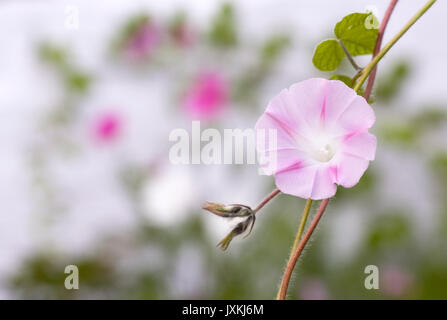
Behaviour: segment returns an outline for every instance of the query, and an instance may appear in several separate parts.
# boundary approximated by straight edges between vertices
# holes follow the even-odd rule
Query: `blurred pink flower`
[[[228,85],[220,74],[211,72],[207,72],[199,75],[195,80],[192,86],[187,93],[184,100],[184,107],[191,117],[201,119],[207,119],[216,117],[224,108],[229,98]]]
[[[273,129],[277,131],[277,144],[273,148],[259,142],[257,147],[260,154],[267,158],[268,153],[276,152],[276,166],[265,173],[274,175],[277,186],[282,192],[304,198],[310,198],[316,200],[332,197],[336,192],[337,184],[348,188],[356,185],[368,166],[370,161],[374,159],[376,148],[376,137],[368,132],[376,120],[372,109],[363,97],[357,95],[355,91],[340,81],[334,81],[318,78],[314,78],[294,84],[288,89],[283,90],[271,100],[265,112],[256,123],[256,129]],[[260,167],[267,167],[262,162]]]
[[[99,115],[93,124],[93,135],[95,140],[99,142],[110,142],[116,140],[120,133],[122,129],[122,117],[118,114],[110,112]]]
[[[387,266],[382,272],[382,278],[381,276],[382,283],[382,287],[385,293],[390,296],[395,297],[400,297],[404,295],[410,288],[414,281],[413,276],[403,269],[397,266]]]
[[[134,59],[140,59],[144,58],[153,52],[161,42],[161,31],[156,25],[151,22],[146,22],[137,29],[135,33],[131,35],[127,42],[125,53],[129,58]]]
[[[328,291],[327,287],[321,280],[317,279],[305,279],[302,283],[302,284],[299,288],[299,297],[303,300],[327,300],[329,295],[328,296]]]

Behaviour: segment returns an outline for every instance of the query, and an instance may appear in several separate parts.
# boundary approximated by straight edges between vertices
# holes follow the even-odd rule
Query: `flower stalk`
[[[348,59],[348,60],[351,64],[354,69],[358,72],[362,70],[362,68],[358,66],[354,59],[349,52],[345,46],[342,40],[339,39],[338,42],[340,46],[343,50]]]
[[[306,202],[305,207],[303,212],[302,217],[297,234],[291,251],[291,254],[295,251],[301,238],[310,210],[311,206],[313,201],[311,199],[307,199]]]
[[[270,193],[254,210],[255,214],[256,213],[260,210],[271,200],[282,191],[278,190],[280,189],[276,189]]]
[[[305,207],[303,211],[301,220],[297,233],[292,249],[290,254],[289,261],[290,261],[293,255],[297,248],[306,224],[307,220],[311,207],[313,201],[311,199],[307,199],[306,202]],[[279,290],[277,295],[277,299],[279,299],[281,292],[281,290]]]
[[[410,28],[411,26],[415,24],[436,1],[437,0],[429,0],[407,23],[378,53],[372,60],[363,70],[362,74],[359,79],[354,89],[357,93],[363,84],[379,62],[394,45]]]
[[[417,20],[437,1],[435,0],[430,0],[411,18],[398,34],[397,34],[380,50],[382,38],[390,17],[398,0],[391,0],[379,30],[378,37],[372,60],[363,70],[356,75],[359,79],[354,88],[357,93],[371,73],[371,76],[364,94],[365,99],[368,100],[374,83],[375,77],[376,67],[378,63],[398,40],[402,37]],[[323,214],[328,204],[329,199],[324,199],[321,202],[318,210],[309,228],[304,236],[298,244],[293,250],[285,271],[277,297],[278,300],[284,300],[286,297],[287,291],[293,270],[299,257],[311,236]],[[299,235],[298,231],[297,238]]]
[[[385,13],[382,21],[379,28],[376,44],[374,49],[373,56],[374,57],[380,52],[381,46],[384,34],[390,18],[397,4],[398,0],[391,0],[391,1]],[[367,85],[364,94],[365,101],[369,101],[369,100],[375,80],[375,78],[377,71],[377,65],[376,65],[369,76]]]
[[[317,226],[319,221],[324,213],[330,199],[325,199],[321,201],[320,206],[307,231],[304,236],[299,243],[296,249],[291,256],[287,265],[279,290],[277,300],[285,300],[288,288],[292,273],[297,261],[303,250],[310,238]]]
[[[285,300],[292,273],[300,256],[317,226],[326,209],[330,199],[336,192],[336,184],[347,187],[352,187],[365,171],[358,171],[359,175],[357,180],[353,181],[352,177],[337,176],[337,180],[333,180],[330,173],[323,171],[328,168],[322,166],[323,175],[319,178],[328,180],[328,184],[321,184],[325,187],[315,189],[315,183],[311,188],[297,187],[290,178],[284,174],[292,175],[289,171],[301,169],[295,166],[290,166],[281,171],[276,172],[275,177],[276,183],[283,192],[308,199],[302,214],[301,220],[286,269],[283,276],[277,296],[277,300]],[[356,93],[360,91],[364,83],[368,78],[368,84],[363,97],[368,100],[374,83],[377,64],[403,35],[414,25],[437,0],[429,0],[404,26],[384,47],[380,50],[382,38],[390,17],[398,0],[391,0],[379,29],[372,60],[366,67],[358,72],[352,81],[357,81],[354,87]],[[217,245],[225,251],[234,237],[242,234],[249,230],[247,236],[250,234],[256,219],[256,213],[260,210],[281,191],[275,188],[254,210],[247,206],[238,204],[226,205],[208,202],[202,208],[224,218],[245,218]],[[283,130],[284,134],[289,134],[288,120],[281,121],[281,113],[279,117],[274,111],[278,107],[275,101],[282,98],[290,96],[291,92],[301,92],[324,83],[327,79],[312,79],[295,84],[289,90],[282,91],[269,105],[266,112],[258,121],[256,128],[273,127],[278,127]],[[362,158],[368,161],[374,160],[376,141],[375,137],[368,133],[375,120],[374,114],[370,106],[362,99],[358,99],[356,108],[363,108],[363,123],[361,127],[363,135],[356,138],[369,142],[371,147],[367,154],[362,150]],[[316,151],[310,154],[312,160],[322,162],[331,161],[333,153],[330,158],[326,159],[330,150],[330,145],[324,145]],[[307,231],[303,234],[312,204],[311,198],[316,199],[323,199]],[[346,90],[338,83],[332,83],[332,91]],[[349,91],[357,100],[357,95],[351,90]],[[360,69],[351,58],[355,69]],[[335,103],[334,107],[340,107],[340,103]],[[306,145],[303,141],[297,141]],[[322,115],[326,116],[323,110]],[[334,164],[338,166],[339,162]]]

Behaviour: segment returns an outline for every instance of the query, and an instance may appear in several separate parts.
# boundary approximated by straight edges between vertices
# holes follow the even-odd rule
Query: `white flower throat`
[[[305,151],[313,160],[320,162],[329,162],[333,158],[336,153],[338,145],[337,140],[325,134],[318,134],[315,138],[311,140],[303,139],[303,137],[295,137],[298,145],[298,149]]]
[[[335,151],[332,145],[328,143],[318,149],[312,151],[311,154],[312,158],[313,158],[318,161],[323,162],[328,162],[332,159],[335,154]]]

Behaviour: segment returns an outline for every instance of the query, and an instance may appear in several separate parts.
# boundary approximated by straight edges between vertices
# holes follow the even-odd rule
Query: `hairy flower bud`
[[[221,248],[222,250],[226,250],[234,237],[244,233],[248,228],[250,225],[250,228],[248,235],[251,231],[253,227],[255,220],[255,214],[248,216],[245,220],[237,224],[231,232],[223,239],[219,242],[217,246]]]
[[[254,224],[256,219],[255,213],[249,206],[238,204],[232,204],[226,205],[219,203],[207,202],[201,207],[208,211],[221,217],[228,218],[246,217],[243,221],[237,224],[233,229],[223,240],[219,242],[217,246],[221,248],[222,250],[226,250],[234,237],[242,234],[249,229],[247,236],[251,233]]]
[[[218,203],[206,202],[202,207],[203,209],[208,211],[212,213],[225,218],[246,217],[254,214],[253,210],[249,207],[244,205],[238,204],[232,204],[226,205]]]

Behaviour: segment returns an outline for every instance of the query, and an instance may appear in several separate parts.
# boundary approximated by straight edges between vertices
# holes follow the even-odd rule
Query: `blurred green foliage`
[[[246,239],[236,238],[227,252],[221,252],[209,238],[213,230],[207,230],[198,204],[197,212],[191,212],[191,218],[174,226],[158,227],[141,218],[134,230],[123,232],[116,238],[105,237],[83,256],[58,252],[40,252],[26,259],[8,283],[10,289],[20,298],[55,298],[68,299],[83,298],[146,299],[181,298],[206,299],[271,299],[275,295],[305,201],[281,194],[275,201],[259,214],[253,233]],[[435,151],[423,155],[440,187],[437,199],[441,232],[426,235],[431,241],[421,244],[416,236],[417,227],[410,222],[410,209],[401,203],[393,203],[394,208],[380,209],[375,204],[381,201],[376,193],[383,183],[381,173],[373,163],[357,185],[349,189],[339,188],[329,208],[340,206],[353,199],[363,205],[358,214],[365,218],[366,228],[354,255],[335,265],[326,261],[331,228],[324,218],[299,263],[295,281],[291,284],[289,298],[302,298],[304,282],[308,279],[317,279],[323,284],[329,299],[373,299],[396,298],[447,299],[447,255],[445,251],[445,242],[447,238],[447,201],[444,195],[447,190],[447,150],[440,150],[438,145]],[[410,116],[403,115],[379,125],[379,141],[411,146],[419,142],[425,145],[427,132],[445,126],[446,110],[442,105],[423,106],[417,114]],[[240,95],[253,92],[290,43],[289,36],[280,34],[267,39],[260,48],[258,58],[236,85]],[[90,85],[90,77],[73,65],[66,50],[46,44],[40,48],[41,58],[59,72],[68,92],[86,93]],[[375,264],[383,271],[389,263],[411,274],[412,283],[397,296],[385,290],[366,290],[363,285],[365,265]],[[172,288],[172,281],[188,283],[187,279],[176,279],[178,256],[187,245],[197,249],[205,265],[200,275],[204,285],[195,291],[179,294]],[[221,7],[209,34],[212,43],[224,48],[236,45],[238,41],[234,9],[229,3]],[[379,78],[376,95],[379,101],[392,103],[411,74],[409,62],[399,62],[390,72]],[[119,173],[120,180],[134,203],[148,174],[146,168],[124,167]],[[65,265],[78,265],[80,273],[80,289],[71,291],[64,289]],[[149,18],[145,15],[137,15],[124,28],[123,39]],[[336,75],[331,78],[347,83],[352,79],[348,76]],[[39,179],[44,179],[43,166],[37,166],[35,170],[40,173]],[[145,260],[147,250],[160,253]],[[315,213],[318,203],[314,203],[311,214]],[[339,36],[349,42],[340,30]],[[185,270],[187,278],[193,270]],[[372,48],[368,41],[367,52]],[[332,214],[330,209],[326,215]]]
[[[431,161],[431,165],[435,172],[438,177],[447,184],[447,149],[446,149],[435,154],[432,159]]]
[[[383,140],[387,142],[408,146],[412,146],[418,137],[417,132],[414,131],[409,122],[404,122],[400,123],[396,122],[390,122],[381,126],[381,132]]]
[[[279,34],[271,37],[266,41],[261,50],[261,58],[262,64],[268,65],[276,61],[287,47],[289,46],[291,42],[290,37],[284,34]]]
[[[66,59],[67,61],[67,54],[65,50],[59,47],[51,45],[47,43],[45,43],[40,46],[39,51],[40,49],[40,56],[42,60],[54,65],[60,68],[65,68],[66,64],[67,64]]]
[[[86,73],[81,71],[77,66],[73,65],[69,59],[69,56],[66,49],[47,43],[42,43],[39,50],[41,59],[48,64],[53,67],[58,74],[62,78],[68,92],[79,94],[83,94],[87,92],[91,83],[91,76]]]
[[[185,245],[191,244],[200,251],[206,264],[202,277],[213,281],[205,281],[205,287],[182,298],[199,299],[269,299],[274,297],[298,222],[300,211],[305,202],[286,196],[281,196],[280,203],[270,206],[269,212],[262,213],[252,235],[243,241],[240,237],[227,252],[221,252],[207,238],[203,221],[199,216],[173,228],[162,228],[146,225],[127,235],[127,240],[119,239],[132,244],[126,254],[116,255],[113,248],[121,244],[107,239],[87,257],[38,255],[28,260],[9,285],[23,297],[32,298],[50,298],[65,299],[103,297],[117,299],[162,299],[171,296],[170,280],[182,281],[172,278],[177,262],[177,256]],[[412,234],[413,226],[408,223],[405,212],[389,212],[383,213],[371,222],[357,255],[338,266],[327,264],[324,259],[327,242],[327,223],[324,219],[299,264],[298,278],[292,282],[289,297],[293,299],[300,298],[301,287],[307,279],[318,279],[326,287],[328,298],[347,299],[372,299],[397,298],[383,290],[365,290],[363,283],[365,278],[364,267],[370,264],[378,265],[379,270],[385,270],[391,258],[392,263],[412,273],[411,291],[403,292],[400,298],[406,297],[426,299],[438,299],[447,298],[445,269],[447,265],[445,259],[435,259],[414,243]],[[154,269],[151,264],[132,270],[120,268],[129,253],[133,257],[143,256],[146,248],[155,246],[167,255],[160,260],[151,262],[159,266]],[[69,263],[79,266],[80,289],[69,291],[63,287],[65,276],[64,269]],[[317,204],[312,207],[315,213]],[[142,260],[135,263],[141,266]]]
[[[73,299],[80,298],[80,291],[74,290],[67,290],[64,285],[65,279],[68,274],[64,273],[66,266],[72,264],[68,261],[75,261],[82,281],[80,288],[83,297],[89,297],[102,296],[101,292],[112,289],[115,283],[114,279],[112,266],[102,259],[91,257],[71,258],[65,261],[60,253],[51,254],[46,252],[31,257],[25,262],[24,267],[21,273],[12,279],[11,285],[15,287],[20,295],[26,299]]]
[[[440,127],[446,123],[447,113],[441,106],[424,106],[421,107],[419,112],[412,116],[405,118],[401,117],[395,120],[389,120],[379,125],[379,131],[384,141],[394,144],[410,147],[415,146],[416,143],[423,141],[426,134]]]
[[[150,16],[145,13],[137,13],[129,18],[123,25],[119,30],[118,34],[112,42],[112,50],[115,54],[119,52],[119,50],[126,46],[128,41],[131,36],[135,34],[138,30],[146,24],[150,22]]]
[[[256,97],[257,91],[264,81],[270,74],[276,63],[280,58],[284,52],[291,44],[291,40],[289,36],[285,34],[276,34],[269,37],[264,43],[260,49],[260,52],[257,60],[237,79],[236,79],[232,95],[234,100],[245,103],[246,105],[253,106],[257,105]]]
[[[378,179],[378,174],[375,169],[370,167],[364,174],[361,178],[359,182],[354,187],[350,188],[338,188],[335,196],[338,201],[343,201],[347,198],[354,197],[359,198],[364,196],[368,197],[372,191],[373,191]]]
[[[209,37],[212,43],[218,46],[225,47],[231,47],[237,44],[238,40],[235,17],[234,9],[232,5],[228,3],[224,3],[221,7],[213,21],[209,35]]]
[[[410,233],[411,227],[404,213],[399,213],[387,212],[376,219],[370,227],[367,236],[367,244],[366,242],[367,249],[374,250],[386,250],[398,245],[402,245],[406,243],[410,240]]]
[[[411,73],[411,66],[410,62],[405,60],[401,60],[394,65],[388,70],[383,70],[382,75],[381,74],[379,80],[377,83],[375,91],[375,95],[377,100],[384,103],[390,103],[393,99],[397,97]]]

